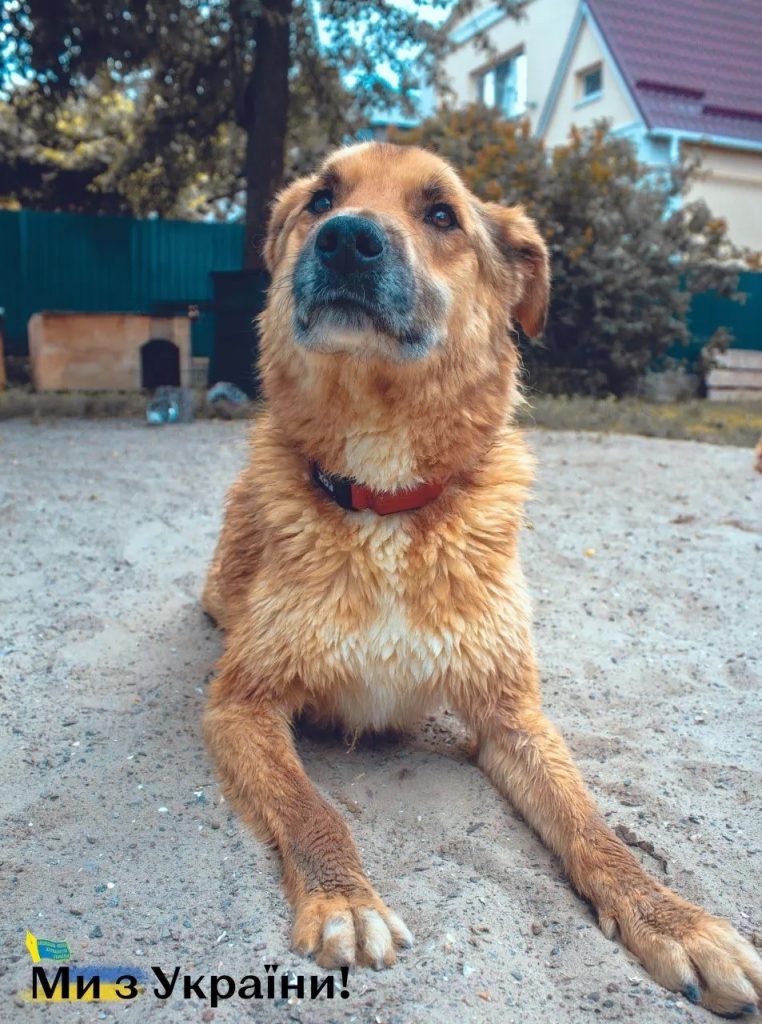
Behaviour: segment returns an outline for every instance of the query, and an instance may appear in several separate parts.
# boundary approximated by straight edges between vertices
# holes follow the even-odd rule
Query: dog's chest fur
[[[444,644],[437,628],[411,625],[406,592],[409,580],[408,559],[411,541],[398,516],[382,519],[368,512],[358,531],[358,546],[362,552],[363,567],[373,578],[373,607],[354,623],[335,619],[321,622],[318,633],[323,652],[321,660],[330,677],[343,677],[345,684],[331,690],[327,703],[331,716],[339,719],[350,729],[402,727],[424,714],[436,700],[435,683],[445,667]]]
[[[249,601],[249,625],[258,649],[256,663],[269,676],[295,675],[303,686],[307,710],[320,719],[341,723],[351,730],[407,727],[447,698],[447,681],[487,676],[505,656],[505,648],[517,626],[509,568],[503,564],[502,584],[497,591],[484,586],[457,536],[429,580],[424,578],[414,535],[406,528],[404,514],[382,517],[366,512],[352,514],[352,532],[339,538],[321,531],[321,523],[314,521],[272,545],[291,568],[287,573],[265,560]],[[452,592],[453,576],[461,584],[471,574],[471,590]]]
[[[372,512],[343,512],[315,489],[305,468],[265,417],[260,423],[250,465],[231,491],[220,559],[221,601],[236,659],[254,685],[292,696],[293,707],[355,730],[406,727],[441,703],[456,703],[474,686],[488,687],[512,668],[528,643],[530,607],[517,557],[517,541],[532,464],[520,436],[510,430],[492,447],[478,474],[429,511],[378,516]]]

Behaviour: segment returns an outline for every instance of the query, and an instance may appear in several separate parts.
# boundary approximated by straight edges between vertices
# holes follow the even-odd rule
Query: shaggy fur
[[[309,781],[293,745],[290,721],[299,712],[352,731],[408,727],[442,701],[454,708],[474,733],[483,770],[562,860],[572,884],[596,907],[603,932],[620,938],[660,983],[721,1013],[751,1012],[762,992],[762,964],[753,949],[729,924],[693,906],[652,879],[601,819],[559,733],[542,714],[528,599],[518,558],[518,539],[533,463],[511,417],[517,397],[517,353],[510,336],[514,318],[531,334],[541,330],[549,298],[547,249],[523,210],[480,203],[443,161],[424,151],[372,143],[338,151],[318,175],[292,184],[275,202],[265,254],[273,276],[268,305],[261,319],[261,369],[268,406],[253,430],[248,464],[228,495],[224,527],[205,588],[204,606],[227,632],[225,651],[209,699],[204,729],[226,793],[249,824],[281,852],[286,892],[295,909],[294,944],[326,967],[347,964],[389,965],[412,939],[402,920],[387,908],[366,878],[346,824]],[[376,219],[413,270],[418,304],[413,314],[438,342],[416,359],[401,357],[398,340],[372,327],[322,332],[317,350],[295,341],[293,271],[325,218],[347,211]],[[441,497],[417,511],[389,515],[342,510],[312,484],[307,466],[312,458],[328,470],[385,491],[433,480],[448,482]],[[433,196],[451,205],[458,226],[441,232],[426,217]],[[330,183],[334,209],[318,215],[309,209],[311,197]]]

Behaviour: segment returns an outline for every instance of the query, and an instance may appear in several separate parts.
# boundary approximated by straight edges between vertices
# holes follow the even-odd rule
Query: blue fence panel
[[[212,300],[211,271],[240,269],[245,230],[242,224],[215,224],[157,220],[140,221],[121,217],[103,217],[25,210],[21,211],[0,211],[0,306],[5,308],[6,351],[16,355],[28,352],[27,323],[33,313],[46,310],[93,312],[150,312],[157,302],[181,304]],[[193,326],[193,354],[210,356],[213,348],[214,317],[205,312]]]
[[[21,248],[21,218],[16,214],[0,210],[0,308],[4,309],[5,327],[5,351],[14,352],[16,347],[11,344],[11,338],[19,333],[20,311],[23,305],[24,276],[20,258]],[[25,334],[25,325],[20,330]]]
[[[746,295],[745,302],[735,302],[719,296],[712,291],[694,296],[689,313],[688,322],[692,336],[703,345],[719,327],[725,327],[734,334],[732,347],[746,349],[762,349],[762,273],[749,271],[739,274],[738,291]]]

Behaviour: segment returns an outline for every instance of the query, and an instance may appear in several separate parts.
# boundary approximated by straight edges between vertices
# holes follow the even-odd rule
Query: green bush
[[[691,169],[683,167],[667,179],[638,163],[631,142],[608,134],[605,122],[584,130],[573,129],[567,143],[547,153],[526,122],[507,121],[485,107],[473,106],[459,112],[445,112],[409,132],[394,134],[395,143],[421,145],[440,154],[457,168],[467,185],[482,199],[521,205],[536,219],[552,253],[553,289],[547,328],[541,340],[520,339],[530,385],[545,392],[620,396],[634,393],[645,370],[661,365],[670,346],[690,340],[685,316],[693,293],[715,287],[721,295],[732,295],[737,284],[738,255],[727,239],[725,222],[712,216],[703,203],[675,204],[675,199],[686,190]]]

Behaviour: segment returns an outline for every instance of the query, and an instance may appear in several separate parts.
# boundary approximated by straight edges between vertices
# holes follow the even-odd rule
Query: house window
[[[578,73],[579,87],[579,95],[580,99],[587,99],[595,97],[601,94],[603,90],[603,70],[601,64],[597,64]]]
[[[527,108],[527,67],[526,54],[521,51],[493,66],[478,76],[478,99],[486,106],[497,109],[506,117],[515,117],[524,114]]]

